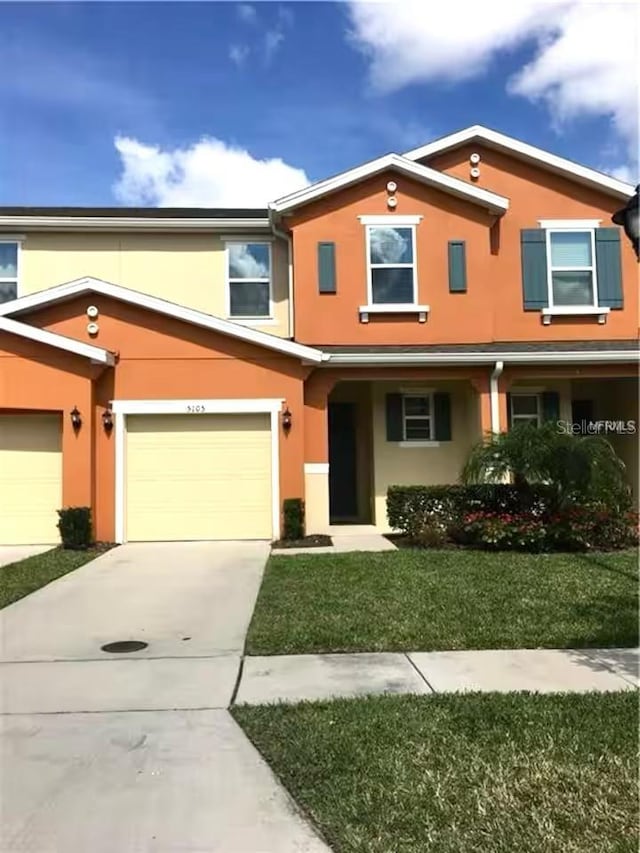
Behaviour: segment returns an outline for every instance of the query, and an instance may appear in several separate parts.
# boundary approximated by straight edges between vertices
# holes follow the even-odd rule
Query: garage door
[[[203,415],[141,415],[127,417],[126,478],[126,538],[131,541],[234,539],[270,539],[272,534],[271,509],[271,445],[270,420],[268,414]]]
[[[0,420],[0,544],[45,544],[59,542],[57,510],[62,507],[62,473],[61,420],[59,415],[1,415]]]

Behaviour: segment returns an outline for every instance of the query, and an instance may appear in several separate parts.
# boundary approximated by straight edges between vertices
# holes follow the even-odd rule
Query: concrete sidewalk
[[[383,535],[372,528],[358,532],[358,526],[347,527],[346,532],[339,532],[331,531],[332,545],[309,548],[286,548],[272,549],[271,554],[276,555],[292,556],[300,554],[312,554],[343,553],[364,551],[375,552],[397,550],[396,546]]]
[[[245,658],[242,675],[236,699],[237,704],[309,701],[376,694],[429,694],[443,692],[478,691],[490,692],[533,691],[545,693],[631,690],[638,686],[638,649],[589,649],[583,650],[522,649],[508,650],[425,652],[294,655]]]

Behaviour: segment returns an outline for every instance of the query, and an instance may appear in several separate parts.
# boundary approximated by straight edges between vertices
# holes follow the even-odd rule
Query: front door
[[[330,518],[332,522],[341,521],[355,521],[358,516],[357,483],[356,414],[356,403],[329,403],[328,411],[329,431],[329,480]]]

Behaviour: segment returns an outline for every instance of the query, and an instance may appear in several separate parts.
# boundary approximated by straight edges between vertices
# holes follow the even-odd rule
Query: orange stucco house
[[[362,524],[386,531],[385,495],[390,484],[455,482],[471,445],[486,432],[505,430],[518,421],[635,421],[638,408],[638,274],[634,253],[610,216],[634,194],[629,185],[478,125],[401,155],[391,154],[277,200],[264,210],[226,209],[0,208],[0,543],[56,542],[56,508],[90,504],[99,540],[278,538],[283,498],[305,498],[308,533],[330,532],[335,525]],[[618,431],[609,436],[638,495],[638,442],[635,433]]]

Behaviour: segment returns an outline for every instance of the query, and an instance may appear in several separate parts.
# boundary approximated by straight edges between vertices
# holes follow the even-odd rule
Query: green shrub
[[[414,545],[420,548],[440,548],[447,544],[450,538],[447,525],[436,521],[427,524],[415,535],[412,541]]]
[[[82,550],[89,548],[93,542],[92,515],[90,507],[68,507],[58,511],[59,520],[57,526],[61,536],[62,544],[65,549]]]
[[[454,542],[487,550],[509,550],[531,552],[541,552],[549,549],[551,542],[547,523],[542,517],[537,518],[528,513],[509,514],[505,513],[474,512],[466,515],[450,528],[449,533]]]
[[[286,540],[299,540],[304,538],[305,534],[305,520],[304,503],[302,499],[298,498],[290,498],[283,501],[284,530],[283,537]]]
[[[464,516],[472,512],[505,513],[511,514],[526,513],[537,518],[553,510],[555,491],[543,483],[522,488],[509,484],[484,484],[419,486],[390,486],[387,493],[387,516],[391,528],[415,539],[423,529],[436,521],[448,527],[458,524]]]
[[[634,512],[621,512],[602,504],[570,507],[562,510],[550,517],[548,524],[550,541],[553,547],[558,550],[580,551],[595,550],[611,550],[632,547],[638,544],[638,514]]]

